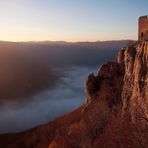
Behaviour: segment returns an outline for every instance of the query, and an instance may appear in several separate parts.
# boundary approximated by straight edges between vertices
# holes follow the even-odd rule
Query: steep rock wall
[[[123,115],[127,117],[134,123],[139,123],[144,122],[142,123],[146,126],[148,118],[148,41],[143,41],[145,42],[140,42],[139,44],[133,45],[130,47],[125,48],[123,51],[118,53],[117,63],[119,63],[122,67],[123,65],[124,72],[124,76],[123,80],[124,84],[123,85],[122,96],[122,100],[123,104],[122,111]]]

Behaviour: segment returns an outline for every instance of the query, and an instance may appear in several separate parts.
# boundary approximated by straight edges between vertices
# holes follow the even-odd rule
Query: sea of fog
[[[88,75],[93,72],[96,73],[101,65],[103,63],[110,60],[114,60],[115,53],[127,42],[117,41],[116,42],[76,43],[64,43],[66,42],[52,43],[45,42],[37,43],[14,43],[0,42],[0,133],[15,132],[21,131],[46,123],[67,112],[71,111],[75,109],[84,103],[85,99],[84,88],[84,83]]]
[[[96,70],[98,70],[94,67],[70,67],[72,68],[68,68],[64,69],[64,72],[59,81],[54,88],[47,88],[41,92],[27,98],[24,99],[29,101],[19,102],[15,101],[11,102],[8,102],[1,107],[0,108],[0,132],[15,132],[30,128],[36,126],[40,124],[46,123],[50,121],[56,117],[73,110],[83,104],[85,100],[84,89],[83,90],[84,84],[84,82],[87,77],[87,75]],[[55,72],[61,71],[61,69],[56,69]]]

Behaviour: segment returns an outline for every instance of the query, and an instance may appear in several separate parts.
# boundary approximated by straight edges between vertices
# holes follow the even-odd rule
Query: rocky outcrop
[[[111,81],[113,82],[112,87],[115,87],[115,91],[118,92],[118,95],[114,95],[114,99],[118,97],[121,102],[122,100],[122,115],[128,117],[128,119],[134,123],[141,122],[147,123],[148,117],[148,41],[144,41],[130,46],[122,49],[122,50],[118,52],[116,58],[115,62],[109,62],[105,64],[103,64],[99,71],[97,76],[92,75],[92,74],[88,76],[88,78],[85,83],[86,101],[87,104],[94,100],[94,99],[98,98],[97,94],[98,94],[103,86],[107,84],[106,89],[110,84],[106,83]],[[117,78],[117,81],[113,80]],[[106,94],[105,92],[102,93]]]
[[[148,41],[143,41],[124,48],[117,54],[115,62],[109,62],[103,65],[100,69],[97,76],[95,77],[96,81],[91,81],[88,76],[88,80],[86,82],[86,91],[89,95],[87,103],[91,104],[95,99],[102,99],[102,96],[109,94],[107,98],[107,102],[115,105],[121,108],[117,111],[119,114],[119,120],[115,119],[114,120],[115,123],[123,127],[117,135],[123,137],[125,136],[118,134],[121,132],[132,135],[131,137],[132,138],[140,142],[138,143],[131,140],[128,142],[131,147],[146,147],[147,143],[148,135],[148,82]],[[90,92],[91,88],[95,87],[96,85],[98,90],[92,89],[95,90],[92,96]],[[90,88],[88,87],[87,83],[91,83]],[[102,91],[102,87],[107,88],[106,90]],[[111,110],[115,110],[111,106]],[[124,140],[127,141],[126,137]],[[108,100],[110,98],[111,102]],[[106,134],[110,133],[108,131]],[[122,144],[118,146],[120,147],[122,145]],[[126,145],[123,146],[126,147]],[[114,127],[109,127],[112,128]],[[107,143],[105,146],[106,147]]]
[[[125,48],[124,53],[125,57],[124,58],[125,71],[124,78],[124,83],[122,93],[123,109],[123,113],[125,116],[129,116],[129,117],[133,123],[139,123],[143,122],[145,125],[146,126],[148,118],[148,42],[144,41],[146,42],[142,42],[137,45],[131,47]]]
[[[108,100],[107,99],[108,103],[113,104],[118,104],[121,100],[121,92],[123,84],[122,73],[122,71],[118,63],[114,62],[108,62],[105,64],[103,64],[98,73],[95,77],[94,74],[90,74],[87,79],[85,83],[85,87],[86,101],[86,105],[87,105],[93,101],[98,99],[98,98],[102,100],[106,98],[110,98],[110,101]]]
[[[148,77],[148,42],[140,42],[125,48],[118,52],[117,56],[115,61],[106,63],[102,65],[97,75],[91,74],[88,77],[85,83],[86,100],[85,104],[76,110],[45,125],[40,126],[22,133],[14,134],[0,135],[0,147],[7,148],[48,148],[92,148],[109,148],[107,147],[116,148],[146,148],[148,144],[148,98],[148,83],[147,85]]]

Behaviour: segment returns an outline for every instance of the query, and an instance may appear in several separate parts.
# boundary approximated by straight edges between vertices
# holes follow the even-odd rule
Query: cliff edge
[[[148,76],[148,41],[144,41],[142,42],[138,42],[134,44],[124,48],[117,54],[115,61],[111,61],[103,64],[97,74],[98,75],[90,74],[85,83],[85,87],[86,99],[85,104],[74,111],[56,119],[53,121],[48,123],[21,133],[15,134],[8,134],[0,135],[0,147],[7,148],[76,148],[109,148],[146,148],[148,145]]]

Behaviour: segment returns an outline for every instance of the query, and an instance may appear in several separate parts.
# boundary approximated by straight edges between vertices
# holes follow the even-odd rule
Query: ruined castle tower
[[[141,16],[139,19],[139,26],[138,39],[139,41],[143,41],[148,40],[148,16]]]

